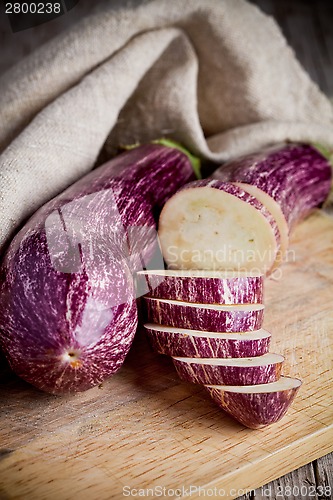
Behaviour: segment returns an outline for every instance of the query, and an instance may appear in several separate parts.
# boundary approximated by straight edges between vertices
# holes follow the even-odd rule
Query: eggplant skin
[[[83,391],[98,384],[113,374],[120,368],[131,345],[137,326],[137,310],[133,290],[133,283],[130,271],[124,264],[110,257],[108,262],[85,269],[78,273],[63,273],[55,270],[50,261],[45,233],[32,232],[21,244],[18,252],[6,259],[2,270],[0,332],[1,346],[12,368],[20,377],[44,391],[56,394]]]
[[[299,389],[299,387],[277,392],[257,393],[239,393],[224,391],[207,387],[208,392],[217,405],[246,427],[253,429],[259,429],[277,422],[284,416],[295,398]]]
[[[158,331],[146,328],[146,332],[149,340],[153,348],[157,353],[166,355],[183,357],[214,358],[256,357],[268,353],[270,342],[270,336],[258,339],[251,339],[241,340],[220,338],[214,337],[214,338],[194,336],[184,333],[173,333],[162,331]]]
[[[179,377],[183,380],[187,382],[205,385],[248,385],[263,384],[277,381],[281,377],[282,362],[260,366],[241,366],[223,366],[183,362],[173,358],[173,362]]]
[[[332,169],[328,160],[313,146],[304,144],[284,144],[268,148],[257,152],[231,161],[223,165],[213,173],[212,177],[225,182],[240,182],[250,184],[259,188],[273,198],[281,208],[290,231],[315,208],[321,205],[329,195],[332,183]]]
[[[263,303],[263,276],[254,276],[238,277],[220,278],[214,277],[210,278],[200,277],[166,276],[162,278],[158,275],[151,275],[145,276],[149,289],[149,296],[162,299],[170,299],[196,303],[219,304],[232,304]]]

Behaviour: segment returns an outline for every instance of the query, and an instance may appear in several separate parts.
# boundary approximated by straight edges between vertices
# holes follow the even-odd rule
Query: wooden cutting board
[[[271,351],[285,355],[284,374],[301,378],[303,385],[292,407],[281,422],[262,430],[247,430],[222,412],[199,387],[179,382],[170,360],[152,353],[145,339],[138,337],[122,369],[101,387],[70,397],[57,397],[41,393],[17,378],[6,366],[2,369],[0,379],[1,415],[0,442],[0,499],[64,500],[78,498],[97,499],[124,498],[132,489],[152,489],[145,496],[156,499],[162,493],[170,499],[189,492],[188,488],[192,486],[192,499],[207,496],[217,489],[223,497],[234,498],[243,494],[245,489],[255,488],[333,450],[333,376],[332,372],[333,344],[333,219],[322,212],[318,212],[297,228],[293,236],[288,262],[284,264],[275,280],[266,280],[266,304],[265,327],[273,332]]]

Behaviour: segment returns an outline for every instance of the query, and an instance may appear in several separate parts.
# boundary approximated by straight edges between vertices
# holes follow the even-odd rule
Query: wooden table
[[[243,430],[214,407],[197,387],[180,384],[167,360],[157,360],[143,340],[138,339],[122,371],[103,386],[76,397],[59,399],[40,393],[21,381],[2,363],[0,382],[0,396],[2,404],[0,466],[0,498],[49,499],[74,498],[80,491],[79,478],[84,486],[97,483],[117,492],[126,474],[126,460],[131,456],[131,477],[140,474],[140,463],[145,462],[154,449],[158,457],[163,458],[169,469],[158,471],[162,479],[174,466],[176,475],[186,464],[174,461],[180,447],[187,443],[193,453],[193,467],[197,466],[203,454],[214,456],[219,427],[227,425],[231,435],[236,432],[240,442],[239,449],[233,453],[241,458],[246,451],[241,442],[253,443],[253,463],[260,459],[260,453],[255,446],[256,439],[251,431]],[[303,65],[325,93],[333,97],[333,3],[328,1],[251,0],[269,14],[275,17]],[[332,455],[317,459],[331,449],[333,438],[323,440],[319,430],[317,447],[309,449],[306,440],[299,447],[298,459],[292,446],[278,466],[272,461],[267,471],[256,465],[252,470],[240,467],[234,474],[240,487],[247,482],[253,486],[261,484],[303,464],[308,464],[242,497],[242,499],[281,498],[325,498],[319,495],[289,495],[288,486],[312,492],[311,487],[333,488],[332,468],[333,464]],[[79,4],[67,15],[41,26],[12,35],[4,15],[0,24],[0,43],[1,47],[0,72],[84,14],[91,8],[91,0],[80,0]],[[331,244],[325,238],[320,242],[329,246],[312,258],[310,267],[332,271]],[[281,305],[283,313],[277,321],[270,317],[278,346],[278,332],[291,313]],[[295,425],[301,399],[297,399],[293,408],[281,425]],[[163,455],[175,427],[181,443],[167,456]],[[217,470],[223,462],[223,445],[219,445],[221,463],[206,464],[211,477],[220,477]],[[308,221],[295,235],[294,245],[299,245],[312,222]],[[268,310],[275,294],[276,282],[268,285]],[[85,489],[87,499],[105,498],[95,490]],[[146,450],[138,445],[138,432],[146,441]],[[144,423],[153,415],[155,424],[149,430]],[[321,426],[332,424],[332,417],[328,412]],[[302,287],[306,286],[304,269],[298,277]],[[146,475],[155,468],[153,463],[145,465]],[[332,297],[333,280],[326,292]],[[93,464],[98,463],[98,467],[89,468],[90,457]],[[327,310],[326,322],[332,319]],[[115,437],[119,445],[113,449]],[[303,320],[298,310],[298,321]]]

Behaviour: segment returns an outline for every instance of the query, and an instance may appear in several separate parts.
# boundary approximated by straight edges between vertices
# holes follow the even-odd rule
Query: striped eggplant
[[[214,172],[212,177],[225,182],[233,182],[246,191],[257,198],[272,214],[278,224],[281,236],[281,260],[288,247],[289,235],[295,224],[303,219],[315,208],[322,205],[328,196],[332,185],[332,169],[330,163],[316,146],[301,144],[280,144],[231,161],[223,165]]]
[[[159,237],[163,255],[170,268],[177,269],[191,269],[224,270],[256,272],[265,274],[270,271],[276,259],[280,246],[280,232],[275,220],[271,214],[259,200],[238,186],[214,179],[206,179],[189,183],[178,191],[165,205],[161,213],[159,221]]]
[[[203,358],[173,357],[172,359],[177,372],[180,378],[185,381],[199,384],[220,385],[248,385],[263,384],[276,381],[280,378],[284,357],[278,354],[267,353],[261,356],[246,358]]]
[[[296,396],[301,384],[300,380],[288,377],[282,376],[277,382],[248,386],[207,385],[206,388],[212,398],[217,405],[246,427],[253,429],[261,428],[277,422],[285,415]]]
[[[209,304],[201,304],[170,300],[145,297],[144,302],[147,321],[152,323],[180,328],[216,332],[245,332],[257,330],[262,327],[264,311],[264,305],[260,304],[223,305]]]
[[[261,356],[268,352],[270,343],[271,335],[268,331],[261,329],[260,330],[241,334],[207,332],[163,326],[159,325],[146,323],[144,327],[150,342],[153,348],[157,353],[167,355],[179,357],[204,358],[237,358]]]
[[[220,272],[193,270],[145,270],[138,273],[138,279],[147,283],[149,291],[149,296],[154,298],[178,300],[188,302],[214,304],[232,304],[263,303],[263,289],[264,279],[262,274],[253,274],[242,272]]]
[[[192,165],[186,154],[176,148],[157,144],[138,147],[122,154],[90,173],[38,210],[13,240],[2,262],[0,294],[0,344],[12,367],[22,378],[43,390],[53,393],[81,391],[100,383],[119,369],[130,347],[137,325],[137,310],[133,274],[151,257],[156,246],[155,227],[157,214],[163,204],[180,186],[194,177]]]

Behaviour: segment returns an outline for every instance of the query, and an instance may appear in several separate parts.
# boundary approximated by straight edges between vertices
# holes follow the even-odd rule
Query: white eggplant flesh
[[[169,267],[173,269],[192,269],[245,271],[269,274],[276,260],[280,247],[280,234],[279,229],[273,216],[259,200],[235,184],[227,183],[217,180],[207,180],[201,181],[195,181],[188,184],[167,201],[161,213],[159,221],[159,236],[162,253]]]
[[[261,356],[249,358],[200,358],[172,357],[173,363],[180,378],[185,381],[193,383],[208,385],[248,385],[263,384],[276,381],[280,378],[284,357],[278,354],[268,353]]]
[[[153,348],[157,353],[172,356],[199,358],[239,358],[261,356],[268,352],[270,343],[271,335],[268,331],[261,329],[257,331],[244,333],[240,334],[207,332],[169,327],[149,323],[144,325],[148,338]]]
[[[144,302],[147,322],[180,328],[186,328],[194,330],[217,332],[245,332],[258,330],[262,327],[264,315],[264,304],[246,304],[234,305],[204,304],[145,297]]]
[[[299,379],[283,376],[281,376],[279,380],[275,382],[265,384],[245,386],[211,385],[205,387],[216,404],[235,419],[245,426],[252,429],[257,429],[262,428],[277,422],[285,415],[294,400],[299,389],[302,383]]]

